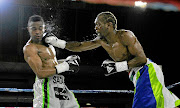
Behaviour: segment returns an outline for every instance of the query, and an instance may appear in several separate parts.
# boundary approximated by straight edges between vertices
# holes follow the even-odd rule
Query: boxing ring
[[[89,77],[92,78],[100,84],[104,84],[102,82],[98,82],[100,81],[105,77],[101,71],[102,71],[100,66],[91,67],[87,66],[81,66],[80,68],[80,72],[74,75],[69,75],[65,76],[65,82],[68,87],[70,87],[69,89],[74,93],[76,98],[77,98],[79,103],[82,107],[89,106],[103,106],[105,107],[112,103],[114,105],[115,105],[119,102],[124,103],[128,105],[132,103],[133,94],[133,90],[96,90],[98,89],[94,90],[92,89],[96,87],[86,87],[85,89],[87,90],[82,89],[85,88],[83,86],[89,85],[92,83],[91,79],[86,79]],[[0,62],[0,74],[1,72],[0,81],[0,107],[32,107],[33,97],[33,91],[32,87],[35,80],[35,75],[30,68],[27,63],[4,62]],[[92,67],[91,72],[86,70]],[[84,79],[84,77],[88,75],[88,77]],[[98,72],[95,75],[94,72]],[[76,77],[73,80],[72,77]],[[88,71],[85,73],[83,71]],[[81,82],[83,84],[78,84]],[[73,88],[75,89],[70,89]],[[90,88],[89,90],[87,89]]]
[[[82,108],[94,106],[96,103],[96,106],[103,106],[97,104],[98,102],[101,103],[100,101],[104,101],[104,103],[109,102],[108,99],[111,99],[112,101],[122,103],[126,105],[122,106],[124,108],[131,108],[131,101],[134,94],[134,91],[132,90],[70,90],[74,93],[78,100],[81,106],[84,106],[80,108]],[[8,101],[10,101],[16,103],[23,103],[28,104],[29,102],[29,105],[32,104],[33,96],[33,89],[26,89],[8,88],[0,88],[0,93],[10,94],[10,95],[15,93],[17,95],[13,98],[14,97],[6,97],[5,95],[0,97],[0,103],[4,101],[6,103]],[[173,84],[166,87],[169,89],[173,88],[179,85],[180,85],[180,82]],[[90,96],[91,97],[93,101],[90,101],[86,98]],[[106,103],[104,107],[108,108],[108,106]],[[25,104],[26,108],[33,108],[28,106],[26,106]],[[93,97],[92,95],[96,95],[98,97]],[[0,107],[3,108],[9,108],[7,107]],[[19,106],[19,104],[15,104],[18,106]],[[25,96],[22,96],[23,93]],[[32,94],[30,95],[26,95],[27,94]],[[115,106],[116,106],[115,102],[114,105]],[[121,99],[119,98],[120,96],[121,98]],[[14,107],[17,108],[19,107]],[[19,93],[19,97],[18,95]],[[105,98],[107,99],[104,99]]]
[[[70,90],[71,92],[76,93],[121,93],[128,94],[132,94],[135,92],[132,90]],[[24,89],[10,88],[0,88],[0,92],[33,92],[33,89]],[[175,83],[166,87],[169,89],[170,89],[175,87],[179,85],[180,85],[180,82],[176,82],[178,83]]]
[[[80,71],[78,74],[72,75],[68,75],[65,80],[71,80],[65,84],[69,83],[68,87],[70,87],[70,90],[74,93],[81,107],[99,107],[120,106],[123,108],[131,108],[134,93],[133,89],[123,89],[125,86],[120,89],[108,89],[114,87],[105,87],[108,88],[106,90],[102,89],[98,89],[94,86],[90,87],[85,87],[87,88],[82,90],[83,86],[90,85],[91,83],[95,83],[99,86],[107,83],[106,80],[117,81],[122,81],[116,79],[120,77],[122,78],[126,75],[120,75],[119,77],[118,74],[114,75],[116,77],[105,77],[100,66],[90,66],[92,67],[86,66],[82,66],[80,67]],[[4,62],[0,62],[0,70],[1,74],[0,79],[0,107],[32,107],[33,93],[33,89],[30,89],[33,87],[34,79],[34,74],[28,65],[28,64],[24,63]],[[180,82],[176,82],[178,83],[171,84],[166,87],[171,90],[174,89],[178,90],[177,89],[180,84]],[[94,82],[88,79],[86,78],[93,78]],[[90,67],[92,71],[87,71]],[[86,83],[79,84],[79,82],[84,82]],[[127,75],[126,81],[127,80],[129,80]],[[129,83],[125,83],[126,86]],[[87,85],[86,81],[86,79],[88,83],[89,82]],[[77,78],[79,80],[76,82]],[[72,88],[77,88],[75,89],[71,89]],[[72,77],[74,78],[76,79],[72,79]],[[83,77],[88,76],[85,78]],[[122,84],[123,82],[119,83]],[[129,85],[132,86],[134,85]],[[86,89],[89,88],[91,89]]]
[[[94,16],[92,16],[97,14],[96,9],[104,11],[103,9],[99,9],[103,6],[98,5],[88,4],[82,3],[80,6],[74,3],[70,5],[75,7],[68,8],[70,7],[69,3],[63,3],[60,7],[66,10],[58,11],[61,13],[53,13],[54,7],[46,9],[41,9],[41,7],[31,7],[24,5],[11,6],[13,11],[6,11],[12,14],[13,13],[17,13],[17,16],[12,17],[12,16],[7,18],[8,15],[2,14],[0,22],[9,24],[10,17],[14,20],[14,17],[20,20],[19,22],[15,21],[14,27],[14,31],[8,32],[3,36],[0,38],[1,46],[5,45],[7,44],[3,42],[11,43],[12,46],[17,46],[17,48],[14,47],[6,49],[2,46],[1,52],[7,53],[7,50],[12,51],[2,56],[4,61],[16,61],[13,59],[24,55],[15,54],[17,53],[15,52],[22,53],[22,48],[24,44],[30,37],[24,37],[25,32],[21,29],[25,27],[29,15],[33,13],[30,11],[36,11],[36,14],[43,14],[48,17],[48,16],[55,16],[59,19],[67,18],[68,23],[62,23],[65,21],[60,22],[59,28],[61,24],[63,29],[61,32],[67,32],[66,27],[67,24],[72,25],[69,21],[76,17],[76,22],[77,26],[69,27],[67,25],[68,31],[75,31],[77,36],[80,36],[78,32],[80,28],[80,32],[89,30],[89,28],[94,28],[91,24],[81,25],[83,29],[79,27],[80,24],[82,23],[80,17],[89,16],[86,20],[86,24],[88,22],[93,23],[90,19],[94,20]],[[118,76],[109,78],[104,76],[100,65],[92,67],[90,66],[82,66],[80,65],[82,69],[80,70],[80,74],[67,76],[68,77],[66,80],[70,79],[67,86],[74,89],[70,89],[75,95],[78,100],[79,104],[83,107],[105,107],[120,106],[120,108],[131,108],[133,99],[134,93],[133,89],[123,89],[123,85],[127,86],[129,83],[125,82],[119,82],[122,87],[115,89],[111,89],[112,85],[108,85],[109,87],[102,89],[93,88],[93,86],[88,89],[88,87],[80,87],[82,86],[86,86],[86,84],[90,79],[83,78],[83,77],[87,75],[94,79],[98,85],[108,83],[103,81],[111,79],[117,81]],[[0,107],[3,108],[7,107],[11,108],[16,107],[16,108],[21,107],[32,108],[33,93],[33,89],[32,89],[34,81],[34,74],[29,67],[27,63],[4,62],[0,62]],[[162,28],[162,31],[158,32],[162,35],[169,34],[167,33],[162,34],[165,30],[161,25],[161,17],[163,20],[165,15],[169,21],[162,20],[168,22],[167,26],[169,26],[168,31],[175,31],[172,26],[176,27],[174,22],[179,20],[179,16],[174,13],[171,13],[166,16],[164,12],[162,17],[159,13],[153,12],[142,14],[142,16],[138,13],[145,12],[140,10],[136,13],[137,10],[131,9],[127,11],[124,7],[122,8],[112,8],[111,9],[107,6],[106,10],[116,12],[117,9],[120,11],[114,14],[119,15],[117,20],[121,20],[125,23],[122,23],[123,28],[124,28],[123,24],[126,25],[125,27],[134,29],[134,31],[140,31],[140,35],[143,29],[145,32],[153,23],[147,17],[151,17],[152,21],[156,23],[157,22],[155,29],[159,29]],[[159,45],[159,41],[161,36],[157,42],[153,39],[158,37],[156,35],[152,38],[152,34],[148,33],[143,35],[147,37],[139,37],[145,39],[141,42],[147,42],[145,47],[148,53],[148,49],[153,48],[153,46],[149,47],[147,44],[151,44],[150,41],[154,42],[154,45]],[[169,83],[166,87],[170,90],[176,90],[175,94],[179,92],[180,84],[179,80],[175,78],[176,79]],[[80,54],[84,56],[83,61],[87,61],[91,63],[86,57],[87,56],[99,53],[97,50],[93,52]],[[12,35],[16,36],[17,41],[9,41]],[[78,85],[79,81],[75,81],[70,77],[75,77],[82,82],[82,84]],[[0,25],[0,31],[2,32],[4,29],[4,25]],[[74,1],[94,1],[92,0],[71,0]],[[145,22],[149,22],[147,27],[143,26]],[[144,19],[142,25],[139,20],[139,19]],[[159,52],[160,47],[156,46],[154,49],[158,49]],[[153,4],[151,3],[148,8],[152,8]],[[77,37],[75,36],[78,40],[85,37]],[[36,4],[37,6],[43,3],[36,0],[40,4]],[[163,10],[165,10],[168,8],[159,7]],[[85,8],[89,11],[84,12],[83,8]],[[124,77],[128,80],[128,76],[122,75]],[[164,43],[170,38],[165,38]],[[83,9],[78,11],[77,7]],[[70,13],[72,17],[68,20]],[[173,41],[173,48],[175,43],[179,43]],[[161,57],[161,52],[157,56]],[[25,14],[31,12],[28,16]],[[70,32],[69,36],[74,33]],[[174,18],[168,17],[172,15]],[[135,25],[135,27],[131,27],[131,25]],[[180,93],[176,96],[180,97]],[[16,28],[19,28],[17,33]],[[88,72],[84,73],[83,72],[88,70]],[[43,2],[45,5],[46,7],[46,2]],[[125,22],[132,22],[130,24]],[[7,35],[10,37],[6,39]],[[171,56],[170,53],[165,52]],[[107,58],[104,56],[103,60]],[[129,85],[130,86],[133,88],[133,85]],[[133,20],[130,20],[132,16]],[[13,34],[7,34],[11,32]],[[12,50],[16,48],[18,50]],[[98,61],[97,59],[92,61]],[[149,49],[150,54],[152,53]],[[7,55],[11,52],[12,54]],[[92,12],[94,14],[89,14]],[[86,38],[91,38],[90,36]],[[162,43],[162,44],[164,48],[164,44]],[[165,60],[161,62],[166,62]],[[54,15],[58,14],[59,16]],[[158,17],[160,20],[157,20]],[[87,84],[90,85],[90,82]],[[49,15],[45,15],[45,13]],[[160,25],[158,21],[160,21]],[[59,30],[60,28],[56,29]],[[76,29],[69,29],[74,28]],[[46,1],[42,0],[40,1]],[[179,6],[178,9],[179,12]],[[178,66],[172,66],[177,67]]]
[[[135,92],[131,90],[70,90],[71,92],[76,93],[123,93],[132,94]],[[0,88],[0,92],[33,92],[33,89],[24,89],[10,88]],[[180,82],[178,83],[179,85],[180,83]]]

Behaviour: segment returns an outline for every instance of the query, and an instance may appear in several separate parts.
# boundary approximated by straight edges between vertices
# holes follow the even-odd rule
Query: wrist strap
[[[128,70],[128,66],[127,61],[122,61],[124,62],[117,62],[115,63],[116,71],[119,72],[125,71]]]
[[[69,64],[66,62],[62,62],[64,63],[61,63],[55,66],[56,68],[56,73],[59,74],[61,73],[69,70]]]

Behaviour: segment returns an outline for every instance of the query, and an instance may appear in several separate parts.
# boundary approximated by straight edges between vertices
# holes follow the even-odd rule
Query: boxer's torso
[[[57,66],[57,61],[55,55],[55,49],[52,47],[47,47],[43,45],[37,44],[29,43],[30,46],[37,50],[37,54],[41,59],[43,68],[44,67],[48,67],[46,68],[51,67],[55,67],[56,64]]]
[[[118,61],[122,61],[131,59],[132,56],[128,50],[127,46],[124,45],[121,39],[121,33],[117,33],[116,35],[118,35],[115,37],[118,37],[114,43],[108,43],[105,41],[101,40],[101,42],[100,42],[102,46],[107,52],[112,59],[117,62]],[[120,32],[122,31],[117,31]]]

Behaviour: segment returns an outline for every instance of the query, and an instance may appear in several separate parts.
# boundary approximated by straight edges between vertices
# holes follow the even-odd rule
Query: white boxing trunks
[[[78,103],[76,98],[75,98],[73,93],[69,90],[65,84],[64,80],[64,76],[62,75],[56,75],[43,79],[39,79],[37,76],[35,82],[33,86],[34,93],[33,106],[35,108],[80,108],[79,104]]]

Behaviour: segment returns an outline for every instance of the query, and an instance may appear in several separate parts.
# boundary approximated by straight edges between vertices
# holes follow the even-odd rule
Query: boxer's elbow
[[[45,73],[43,72],[45,71],[38,70],[40,71],[36,71],[35,73],[38,78],[41,79],[47,78],[49,76]]]
[[[142,64],[145,65],[147,62],[147,58],[143,58],[142,60]]]
[[[48,76],[44,76],[46,75],[40,73],[36,73],[36,75],[39,79],[43,79],[47,77]]]
[[[79,52],[80,51],[82,43],[81,45],[81,42],[78,42],[74,41],[72,42],[67,42],[65,49],[70,50],[68,51]]]
[[[147,60],[146,56],[141,56],[139,61],[140,61],[141,66],[142,65],[145,65],[147,61]]]

